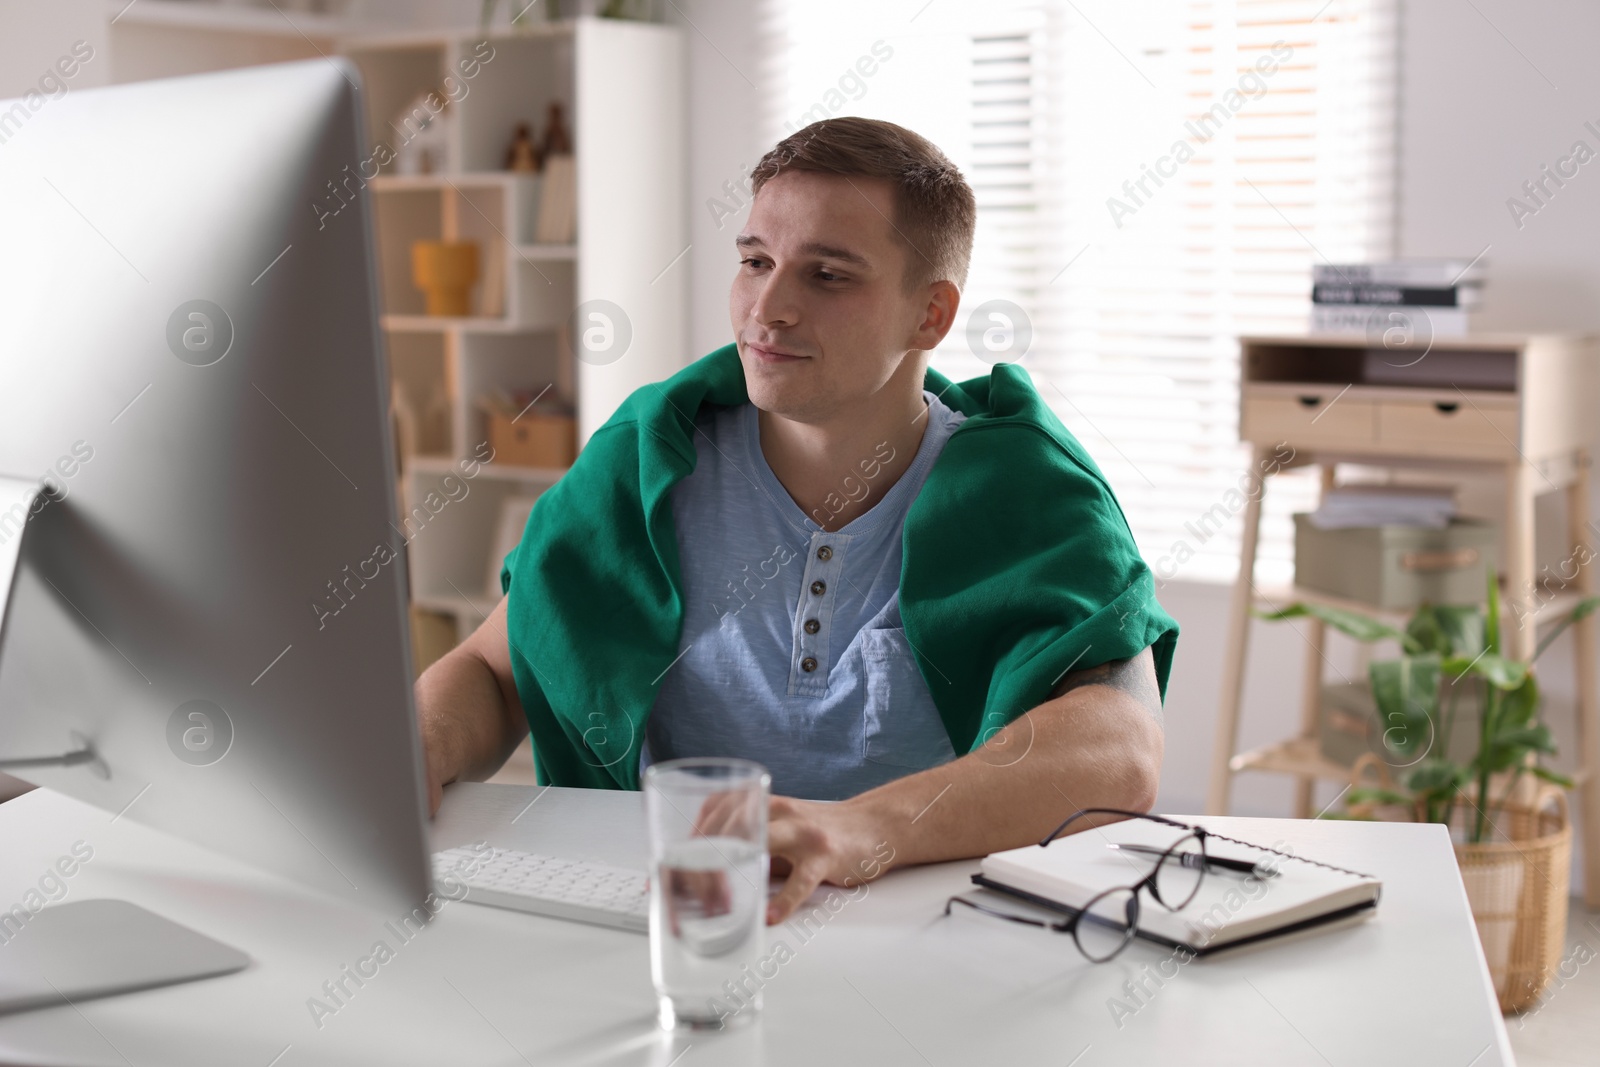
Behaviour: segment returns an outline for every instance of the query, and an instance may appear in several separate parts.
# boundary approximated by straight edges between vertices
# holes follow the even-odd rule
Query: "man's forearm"
[[[418,715],[425,744],[436,753],[444,780],[481,780],[497,773],[526,733],[525,723],[514,723],[494,675],[486,663],[466,648],[458,648],[429,667],[416,683]]]
[[[847,801],[894,849],[894,866],[971,857],[1039,841],[1076,809],[1091,807],[1112,807],[1143,811],[1153,804],[1159,778],[1163,740],[1160,726],[1138,698],[1106,684],[1078,688],[1043,704],[1008,725],[977,750],[953,762],[891,782]]]

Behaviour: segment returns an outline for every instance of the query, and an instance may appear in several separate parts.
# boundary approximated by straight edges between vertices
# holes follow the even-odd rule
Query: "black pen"
[[[1279,871],[1267,864],[1206,855],[1204,859],[1208,867],[1261,878],[1276,877]],[[1144,845],[1108,843],[1107,848],[1159,857],[1166,854],[1168,850]],[[1199,853],[1186,851],[1177,854],[1183,867],[1194,868],[1199,866],[1202,858]]]

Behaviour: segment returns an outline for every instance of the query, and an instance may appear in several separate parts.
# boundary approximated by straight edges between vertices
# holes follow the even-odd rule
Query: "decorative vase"
[[[416,241],[412,247],[412,263],[413,283],[425,293],[427,314],[439,316],[465,316],[470,314],[470,292],[479,275],[479,250],[476,242]]]

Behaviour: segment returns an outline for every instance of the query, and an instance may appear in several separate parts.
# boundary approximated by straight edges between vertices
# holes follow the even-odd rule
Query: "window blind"
[[[771,78],[765,131],[770,143],[819,118],[852,113],[897,122],[935,141],[966,174],[980,205],[973,261],[957,325],[933,356],[933,365],[956,380],[986,373],[995,358],[1018,359],[1044,398],[1094,457],[1118,495],[1142,552],[1162,579],[1227,581],[1236,573],[1244,493],[1256,490],[1248,450],[1238,442],[1238,335],[1300,330],[1308,320],[1311,264],[1389,257],[1394,239],[1396,0],[1069,0],[945,0],[867,5],[840,0],[766,0],[761,12]],[[1288,580],[1293,513],[1314,499],[1316,481],[1304,471],[1271,478],[1265,499],[1257,581]],[[974,314],[1002,346],[1008,321],[1032,333],[1026,352],[973,350],[967,326]],[[856,62],[875,55],[870,77]]]

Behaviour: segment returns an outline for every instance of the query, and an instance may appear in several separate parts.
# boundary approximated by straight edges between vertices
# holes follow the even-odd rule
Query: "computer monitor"
[[[266,66],[0,103],[0,116],[26,110],[0,145],[0,477],[0,767],[33,782],[391,916],[414,909],[430,892],[423,762],[412,700],[405,538],[393,525],[397,492],[369,204],[351,175],[369,155],[355,67],[338,58]]]

